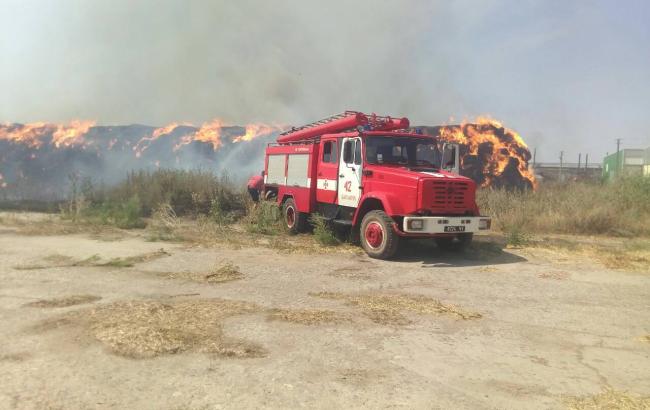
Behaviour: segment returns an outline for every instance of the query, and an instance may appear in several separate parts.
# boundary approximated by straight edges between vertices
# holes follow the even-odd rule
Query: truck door
[[[361,193],[360,188],[361,184],[362,158],[361,151],[362,153],[361,138],[343,138],[339,167],[338,200],[338,204],[342,206],[353,207],[357,207],[360,199]]]
[[[339,152],[338,142],[336,138],[329,138],[320,140],[320,157],[318,160],[317,177],[316,186],[317,187],[316,194],[317,202],[332,204],[336,202],[337,194],[339,159],[338,151]]]

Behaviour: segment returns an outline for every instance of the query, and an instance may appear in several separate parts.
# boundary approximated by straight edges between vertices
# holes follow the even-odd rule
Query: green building
[[[646,152],[642,149],[624,149],[616,153],[611,154],[605,157],[603,161],[603,178],[607,180],[614,178],[617,175],[623,174],[632,175],[643,175]]]

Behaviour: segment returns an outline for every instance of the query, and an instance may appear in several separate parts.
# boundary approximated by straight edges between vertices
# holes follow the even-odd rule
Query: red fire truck
[[[347,111],[340,114],[284,132],[266,148],[264,178],[262,189],[264,198],[277,200],[288,230],[295,233],[307,229],[310,215],[316,214],[332,223],[351,227],[369,256],[384,259],[394,256],[400,241],[410,238],[433,238],[441,248],[453,250],[463,249],[470,243],[475,232],[490,229],[491,218],[481,216],[475,201],[476,184],[470,179],[459,175],[458,146],[440,143],[436,138],[409,129],[409,119]]]

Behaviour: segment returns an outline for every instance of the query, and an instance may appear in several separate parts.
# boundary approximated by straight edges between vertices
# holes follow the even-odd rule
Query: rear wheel
[[[295,202],[292,198],[288,198],[283,205],[283,215],[286,226],[290,233],[294,234],[304,232],[306,228],[307,224],[307,214],[298,211]]]
[[[446,251],[460,252],[465,250],[471,243],[473,238],[473,233],[466,233],[464,234],[460,234],[454,237],[445,237],[435,238],[436,243],[439,248]]]
[[[375,210],[367,213],[363,218],[360,229],[360,241],[363,248],[370,257],[380,259],[388,259],[394,256],[398,248],[399,242],[399,238],[394,231],[392,226],[394,222],[384,211],[379,210]]]

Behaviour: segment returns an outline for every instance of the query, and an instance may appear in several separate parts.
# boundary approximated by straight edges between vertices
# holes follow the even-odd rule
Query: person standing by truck
[[[254,202],[258,202],[264,186],[264,171],[262,171],[260,175],[255,175],[250,178],[247,183],[247,187],[249,194]]]

